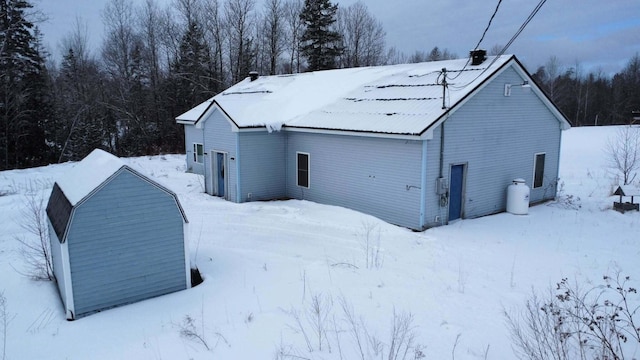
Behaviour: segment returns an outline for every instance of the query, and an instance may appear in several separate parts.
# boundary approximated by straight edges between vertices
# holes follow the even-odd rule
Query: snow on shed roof
[[[94,149],[87,157],[76,163],[73,167],[57,180],[53,187],[47,206],[46,211],[59,241],[64,242],[67,229],[74,207],[90,195],[111,177],[123,168],[127,169],[151,184],[161,189],[173,197],[183,219],[185,223],[189,223],[185,213],[175,193],[156,181],[150,179],[128,165],[122,159],[102,150]]]
[[[331,70],[288,75],[262,76],[252,82],[249,77],[176,118],[179,122],[192,124],[206,118],[206,114],[213,104],[217,104],[239,128],[266,127],[271,130],[283,127],[353,131],[391,134],[414,135],[420,134],[448,110],[443,108],[443,88],[440,84],[442,68],[447,69],[449,87],[444,101],[447,107],[454,106],[514,57],[504,55],[500,57],[488,57],[481,65],[471,65],[468,59],[461,59],[421,63]]]
[[[94,149],[88,156],[83,159],[56,181],[58,185],[73,207],[74,206],[121,168],[126,165],[123,160],[109,153],[99,149]]]

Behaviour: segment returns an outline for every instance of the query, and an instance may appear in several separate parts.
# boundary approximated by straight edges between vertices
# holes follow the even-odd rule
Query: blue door
[[[225,195],[225,183],[224,179],[225,175],[224,160],[224,154],[220,152],[216,153],[217,175],[217,196],[222,197],[226,196]]]
[[[464,165],[452,165],[451,168],[450,180],[449,197],[449,214],[448,221],[452,221],[460,218],[462,213],[463,186],[464,174]]]

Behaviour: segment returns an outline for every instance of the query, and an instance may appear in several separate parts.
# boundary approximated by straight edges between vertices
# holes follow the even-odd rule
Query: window
[[[545,153],[539,153],[535,154],[534,163],[534,173],[533,188],[538,188],[543,186],[544,173],[545,159]]]
[[[193,146],[193,161],[197,163],[203,163],[203,145],[198,143],[194,143]]]
[[[297,185],[301,187],[309,188],[309,153],[303,153],[297,152]]]

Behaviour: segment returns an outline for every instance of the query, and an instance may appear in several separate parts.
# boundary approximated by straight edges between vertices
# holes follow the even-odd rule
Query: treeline
[[[37,30],[38,12],[28,0],[0,0],[0,170],[27,167],[78,159],[97,147],[121,156],[129,156],[184,151],[183,129],[175,123],[175,117],[247,76],[250,70],[265,74],[294,73],[325,68],[365,66],[442,59],[453,55],[436,47],[429,53],[420,52],[407,56],[386,47],[383,25],[370,14],[363,1],[341,9],[327,0],[264,0],[259,8],[254,0],[175,0],[166,6],[160,6],[156,0],[110,0],[102,12],[105,37],[98,51],[93,52],[88,42],[86,25],[76,19],[75,28],[62,40],[62,51],[55,62],[42,45],[42,34]]]
[[[42,35],[36,25],[41,19],[29,0],[0,0],[0,170],[27,167],[79,159],[97,147],[121,156],[184,152],[184,130],[175,123],[175,117],[246,77],[250,71],[258,71],[261,75],[295,73],[313,70],[430,61],[457,58],[456,54],[437,47],[407,55],[386,44],[386,33],[380,21],[373,16],[362,1],[344,8],[325,0],[263,0],[258,7],[256,0],[175,0],[163,7],[155,0],[110,0],[102,12],[105,35],[97,52],[89,46],[86,27],[80,19],[62,41],[62,53],[50,56],[42,44]],[[599,124],[623,122],[625,109],[633,107],[628,83],[628,69],[611,79],[603,75],[584,77],[575,70],[563,71],[545,65],[534,74],[575,125],[589,123],[597,114]],[[612,97],[624,82],[625,90]]]
[[[601,71],[585,73],[579,63],[569,67],[563,67],[556,57],[552,56],[545,65],[539,67],[533,76],[574,126],[637,124],[640,120],[640,55],[636,54],[628,62],[622,71],[612,76],[605,74]]]

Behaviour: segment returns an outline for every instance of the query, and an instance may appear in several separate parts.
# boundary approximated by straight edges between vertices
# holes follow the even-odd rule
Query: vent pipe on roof
[[[259,77],[259,73],[256,71],[251,71],[250,73],[249,71],[249,76],[251,81],[254,81],[258,79]]]
[[[476,50],[471,50],[470,53],[471,61],[472,61],[471,65],[479,65],[483,63],[486,59],[486,50],[482,49],[474,49]]]

